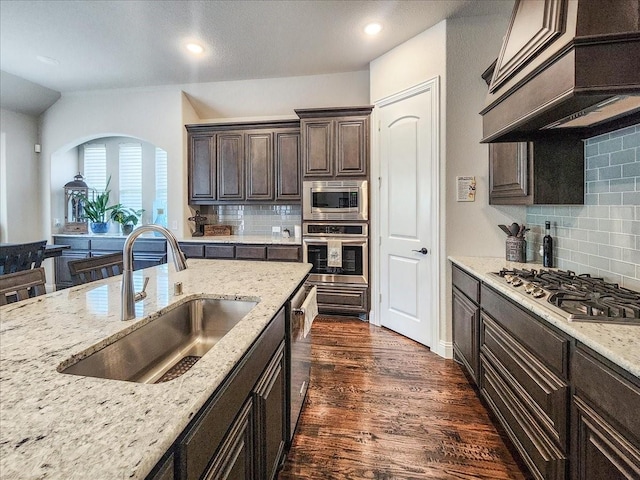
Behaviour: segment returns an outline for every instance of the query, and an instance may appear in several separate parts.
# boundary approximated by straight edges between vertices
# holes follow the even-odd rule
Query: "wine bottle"
[[[553,267],[553,239],[550,233],[550,222],[546,220],[545,225],[545,235],[543,239],[543,267]]]

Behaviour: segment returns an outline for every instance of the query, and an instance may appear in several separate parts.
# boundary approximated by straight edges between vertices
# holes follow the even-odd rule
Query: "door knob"
[[[414,252],[420,253],[424,255],[426,255],[428,252],[427,248],[424,247],[419,250],[411,250]]]

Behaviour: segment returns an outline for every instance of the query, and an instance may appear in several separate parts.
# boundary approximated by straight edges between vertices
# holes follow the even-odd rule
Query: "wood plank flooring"
[[[331,480],[452,479],[520,480],[529,478],[520,469],[458,365],[451,360],[444,360],[425,347],[393,332],[356,319],[316,317],[313,327],[313,362],[308,396],[290,452],[278,480],[305,479]]]

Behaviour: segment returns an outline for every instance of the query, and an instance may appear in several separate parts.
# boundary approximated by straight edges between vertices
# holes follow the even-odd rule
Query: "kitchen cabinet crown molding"
[[[295,119],[290,120],[280,120],[260,121],[240,122],[218,123],[186,124],[185,129],[190,133],[206,133],[214,131],[240,130],[257,129],[267,129],[296,128],[300,128],[300,121]]]
[[[372,104],[368,106],[333,107],[301,109],[294,109],[295,113],[302,119],[307,118],[346,116],[369,115],[372,111],[374,107]]]

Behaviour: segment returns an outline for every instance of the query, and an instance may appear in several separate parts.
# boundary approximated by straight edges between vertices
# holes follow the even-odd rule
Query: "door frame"
[[[380,108],[425,92],[430,93],[433,107],[431,114],[433,130],[431,177],[432,181],[431,187],[434,227],[430,239],[432,248],[429,254],[433,256],[433,266],[431,282],[433,303],[429,314],[433,316],[432,331],[433,344],[430,350],[447,359],[447,344],[441,336],[441,281],[442,275],[441,254],[442,250],[441,235],[441,184],[440,125],[441,119],[439,75],[421,83],[373,102],[375,107],[372,113],[371,131],[372,138],[371,173],[370,197],[372,214],[370,218],[371,235],[370,250],[371,259],[370,266],[373,282],[371,282],[371,309],[369,317],[372,324],[380,326],[381,293],[383,289],[380,264],[381,222],[380,188],[381,188]]]

